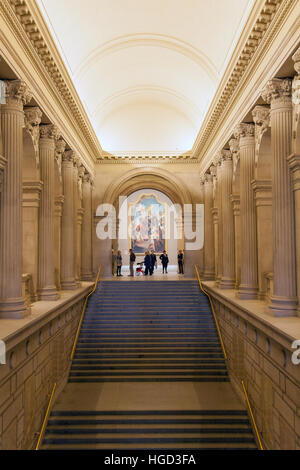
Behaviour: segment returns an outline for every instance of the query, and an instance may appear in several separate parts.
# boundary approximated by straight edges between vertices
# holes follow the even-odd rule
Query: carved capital
[[[204,178],[205,184],[212,184],[213,180],[213,178],[212,174],[208,173],[205,173]]]
[[[205,183],[205,177],[203,174],[200,178],[200,186],[203,186]]]
[[[42,116],[42,112],[39,107],[30,107],[24,109],[25,125],[26,130],[27,130],[31,137],[35,153],[36,167],[39,168],[39,142],[40,134],[39,127],[41,120]]]
[[[232,156],[231,151],[227,149],[223,149],[221,152],[221,158],[222,162],[225,162],[232,161]]]
[[[25,82],[21,80],[8,80],[4,81],[5,85],[5,100],[7,105],[15,101],[17,102],[19,106],[23,106],[29,103],[32,98],[32,94],[29,90]]]
[[[252,114],[255,125],[261,128],[263,131],[267,129],[270,125],[270,111],[269,107],[262,106],[258,105],[252,110]]]
[[[62,182],[62,157],[65,151],[66,146],[66,142],[62,139],[57,139],[55,145],[55,158],[58,168],[60,182]]]
[[[213,163],[210,167],[210,172],[213,177],[216,177],[217,171],[217,169],[215,165]]]
[[[255,127],[253,124],[243,123],[239,123],[235,128],[233,133],[235,138],[238,139],[246,137],[254,137],[255,133]]]
[[[62,163],[72,163],[73,166],[74,153],[73,150],[67,150],[69,151],[65,151],[62,155]]]
[[[83,179],[83,183],[91,183],[91,175],[87,172],[86,171],[82,178]]]
[[[82,165],[80,165],[79,168],[78,172],[79,176],[79,178],[83,179],[85,172],[86,171],[84,166]]]
[[[45,125],[41,125],[40,128],[40,138],[43,139],[51,139],[56,140],[60,137],[60,133],[58,129],[55,125],[51,124],[47,124]]]
[[[222,161],[222,151],[218,151],[214,157],[213,159],[213,163],[216,167],[220,165]]]
[[[270,104],[274,101],[285,101],[290,100],[291,96],[292,88],[292,84],[291,79],[282,79],[274,78],[269,80],[261,95],[264,100],[265,101]]]
[[[294,62],[294,67],[298,75],[300,75],[300,46],[292,57],[292,59]]]
[[[239,140],[234,138],[229,141],[230,153],[231,151],[232,155],[234,154],[238,154],[239,152]]]

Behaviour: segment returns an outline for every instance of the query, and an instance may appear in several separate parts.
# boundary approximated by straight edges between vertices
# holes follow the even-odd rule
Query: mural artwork
[[[129,203],[129,248],[133,249],[136,254],[143,254],[147,251],[153,250],[157,253],[160,253],[167,249],[166,223],[167,217],[167,203],[160,202],[155,194],[142,194],[135,203]]]

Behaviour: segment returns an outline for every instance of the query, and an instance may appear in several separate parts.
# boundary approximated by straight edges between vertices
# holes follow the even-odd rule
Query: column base
[[[41,301],[54,301],[58,300],[60,296],[56,288],[56,286],[52,286],[44,288],[38,290],[38,299]]]
[[[296,298],[281,297],[277,296],[272,296],[270,300],[270,304],[266,308],[266,313],[270,314],[275,317],[286,317],[297,316],[299,311],[298,308],[298,299]]]
[[[258,296],[258,292],[257,288],[250,287],[241,285],[240,283],[239,291],[236,293],[236,297],[242,300],[256,300]]]
[[[215,273],[213,272],[208,272],[210,271],[206,272],[204,271],[202,278],[203,276],[203,280],[212,281],[210,280],[215,280]]]
[[[85,274],[82,274],[81,279],[83,281],[92,281],[94,280],[94,276],[93,273],[89,273]],[[115,271],[114,272],[115,274]]]
[[[31,314],[31,308],[25,304],[24,298],[20,297],[22,298],[16,298],[10,299],[0,300],[0,318],[4,319],[5,318],[14,318],[18,319],[23,318]]]
[[[234,279],[226,278],[222,278],[219,283],[219,288],[222,289],[234,289],[235,285],[235,281]]]
[[[73,280],[65,281],[61,281],[61,286],[62,290],[75,290],[77,289],[77,285],[75,279],[71,279]]]

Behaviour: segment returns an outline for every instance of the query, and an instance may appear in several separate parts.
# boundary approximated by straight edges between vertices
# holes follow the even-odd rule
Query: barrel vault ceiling
[[[109,153],[117,155],[127,154],[136,155],[148,154],[167,155],[177,155],[189,151],[192,147],[209,106],[253,5],[255,0],[48,0],[36,0],[83,103],[103,149]]]

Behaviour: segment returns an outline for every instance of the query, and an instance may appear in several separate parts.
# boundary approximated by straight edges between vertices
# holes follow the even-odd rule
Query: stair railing
[[[70,357],[70,361],[74,360],[73,359],[77,343],[81,327],[84,316],[87,303],[88,299],[95,291],[97,287],[99,280],[101,268],[100,264],[98,270],[98,271],[94,286],[91,292],[86,296],[83,307],[80,319],[78,325],[74,341]]]
[[[55,382],[50,396],[50,397],[48,405],[44,419],[42,425],[41,432],[40,430],[38,441],[35,450],[38,451],[44,435],[45,429],[47,424],[50,411],[56,387],[56,383]]]
[[[198,267],[199,266],[195,265],[195,269],[200,288],[204,294],[208,297],[213,314],[217,330],[221,344],[225,360],[227,360],[227,356],[225,346],[223,341],[221,332],[217,318],[212,300],[210,294],[204,290],[201,280],[199,272]]]
[[[253,412],[251,406],[248,396],[243,379],[241,382],[242,384],[243,391],[245,395],[246,401],[251,419],[252,425],[255,432],[257,442],[258,442],[260,451],[261,450],[264,450],[260,437],[256,423]]]

